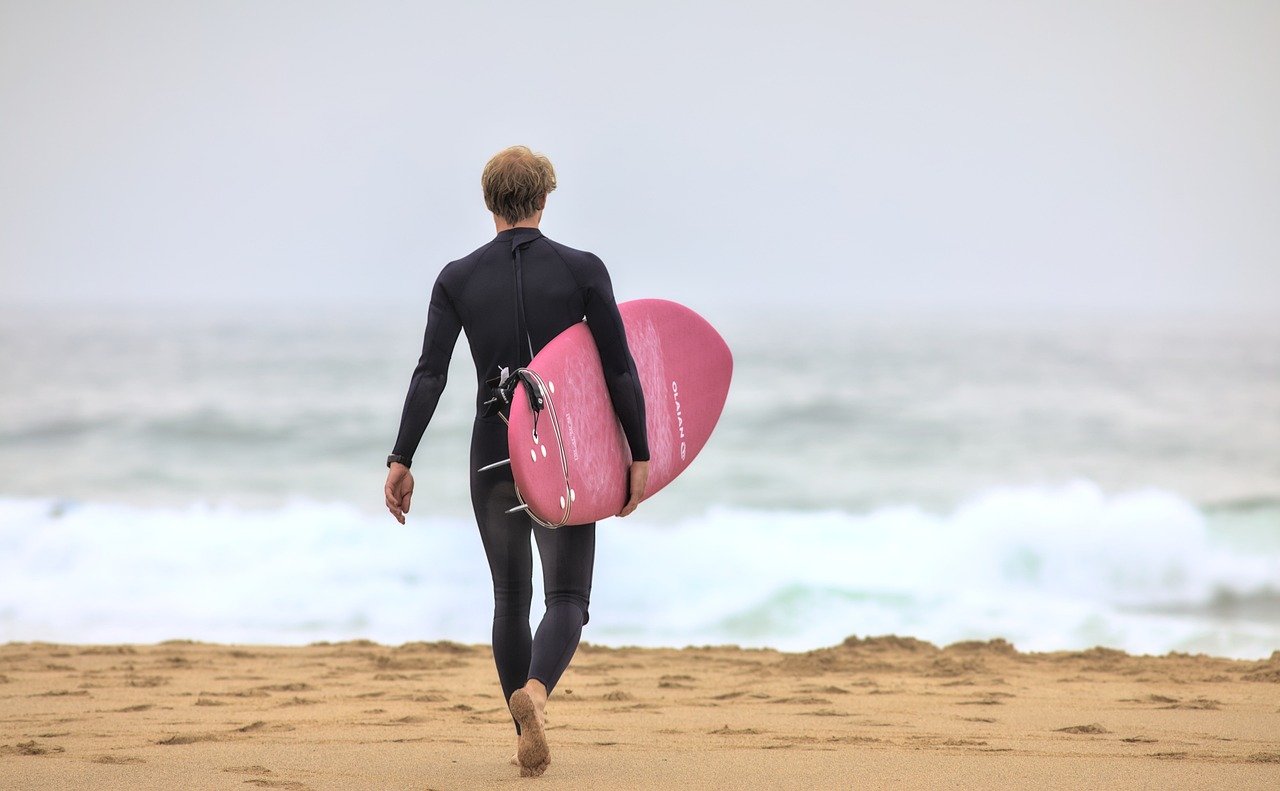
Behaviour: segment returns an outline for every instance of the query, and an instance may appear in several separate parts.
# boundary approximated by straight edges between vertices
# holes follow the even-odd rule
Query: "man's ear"
[[[536,210],[540,211],[544,210],[548,194],[544,193],[539,200],[535,205]]]

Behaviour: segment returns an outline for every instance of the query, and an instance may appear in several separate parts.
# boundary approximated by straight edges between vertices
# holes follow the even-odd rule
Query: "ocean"
[[[686,474],[627,519],[600,523],[588,641],[611,645],[733,644],[799,650],[837,643],[848,635],[901,634],[941,643],[1003,636],[1022,650],[1078,649],[1101,645],[1142,653],[1201,652],[1249,659],[1280,649],[1280,326],[1205,318],[862,316],[801,311],[786,315],[722,308],[706,311],[735,351],[735,373],[728,404],[711,441]],[[475,380],[464,339],[460,339],[446,392],[414,462],[417,490],[407,526],[398,525],[381,504],[385,465],[420,344],[424,312],[411,308],[256,308],[8,309],[0,317],[0,641],[145,642],[172,639],[291,644],[350,639],[488,642],[492,601],[488,571],[469,508],[466,463]]]

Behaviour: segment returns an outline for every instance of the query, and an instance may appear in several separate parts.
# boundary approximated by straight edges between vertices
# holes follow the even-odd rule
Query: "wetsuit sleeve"
[[[421,356],[413,373],[404,404],[400,426],[393,453],[411,459],[434,412],[446,383],[449,364],[461,327],[457,312],[440,279],[436,280],[431,296]]]
[[[616,302],[607,270],[599,258],[591,255],[592,266],[584,286],[587,323],[598,348],[609,393],[630,448],[633,460],[646,462],[650,458],[648,445],[644,396],[636,366],[629,349],[621,317]]]

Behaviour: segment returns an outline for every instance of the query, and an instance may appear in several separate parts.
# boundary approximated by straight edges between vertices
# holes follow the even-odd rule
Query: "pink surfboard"
[[[631,454],[607,390],[598,351],[585,321],[569,328],[547,344],[526,367],[543,398],[544,408],[535,415],[524,387],[517,388],[510,409],[508,436],[513,474],[519,496],[537,522],[553,527],[594,522],[618,513],[626,503]],[[686,469],[707,442],[724,407],[732,372],[732,354],[721,336],[705,319],[682,305],[665,300],[645,299],[619,304],[631,354],[635,360],[645,398],[650,467],[645,499],[654,495]]]

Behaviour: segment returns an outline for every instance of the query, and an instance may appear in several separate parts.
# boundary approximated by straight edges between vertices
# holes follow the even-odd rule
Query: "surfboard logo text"
[[[682,415],[677,381],[673,380],[671,384],[675,409],[675,414],[680,442],[680,457],[683,462],[686,458],[687,447],[685,440],[685,432]]]

